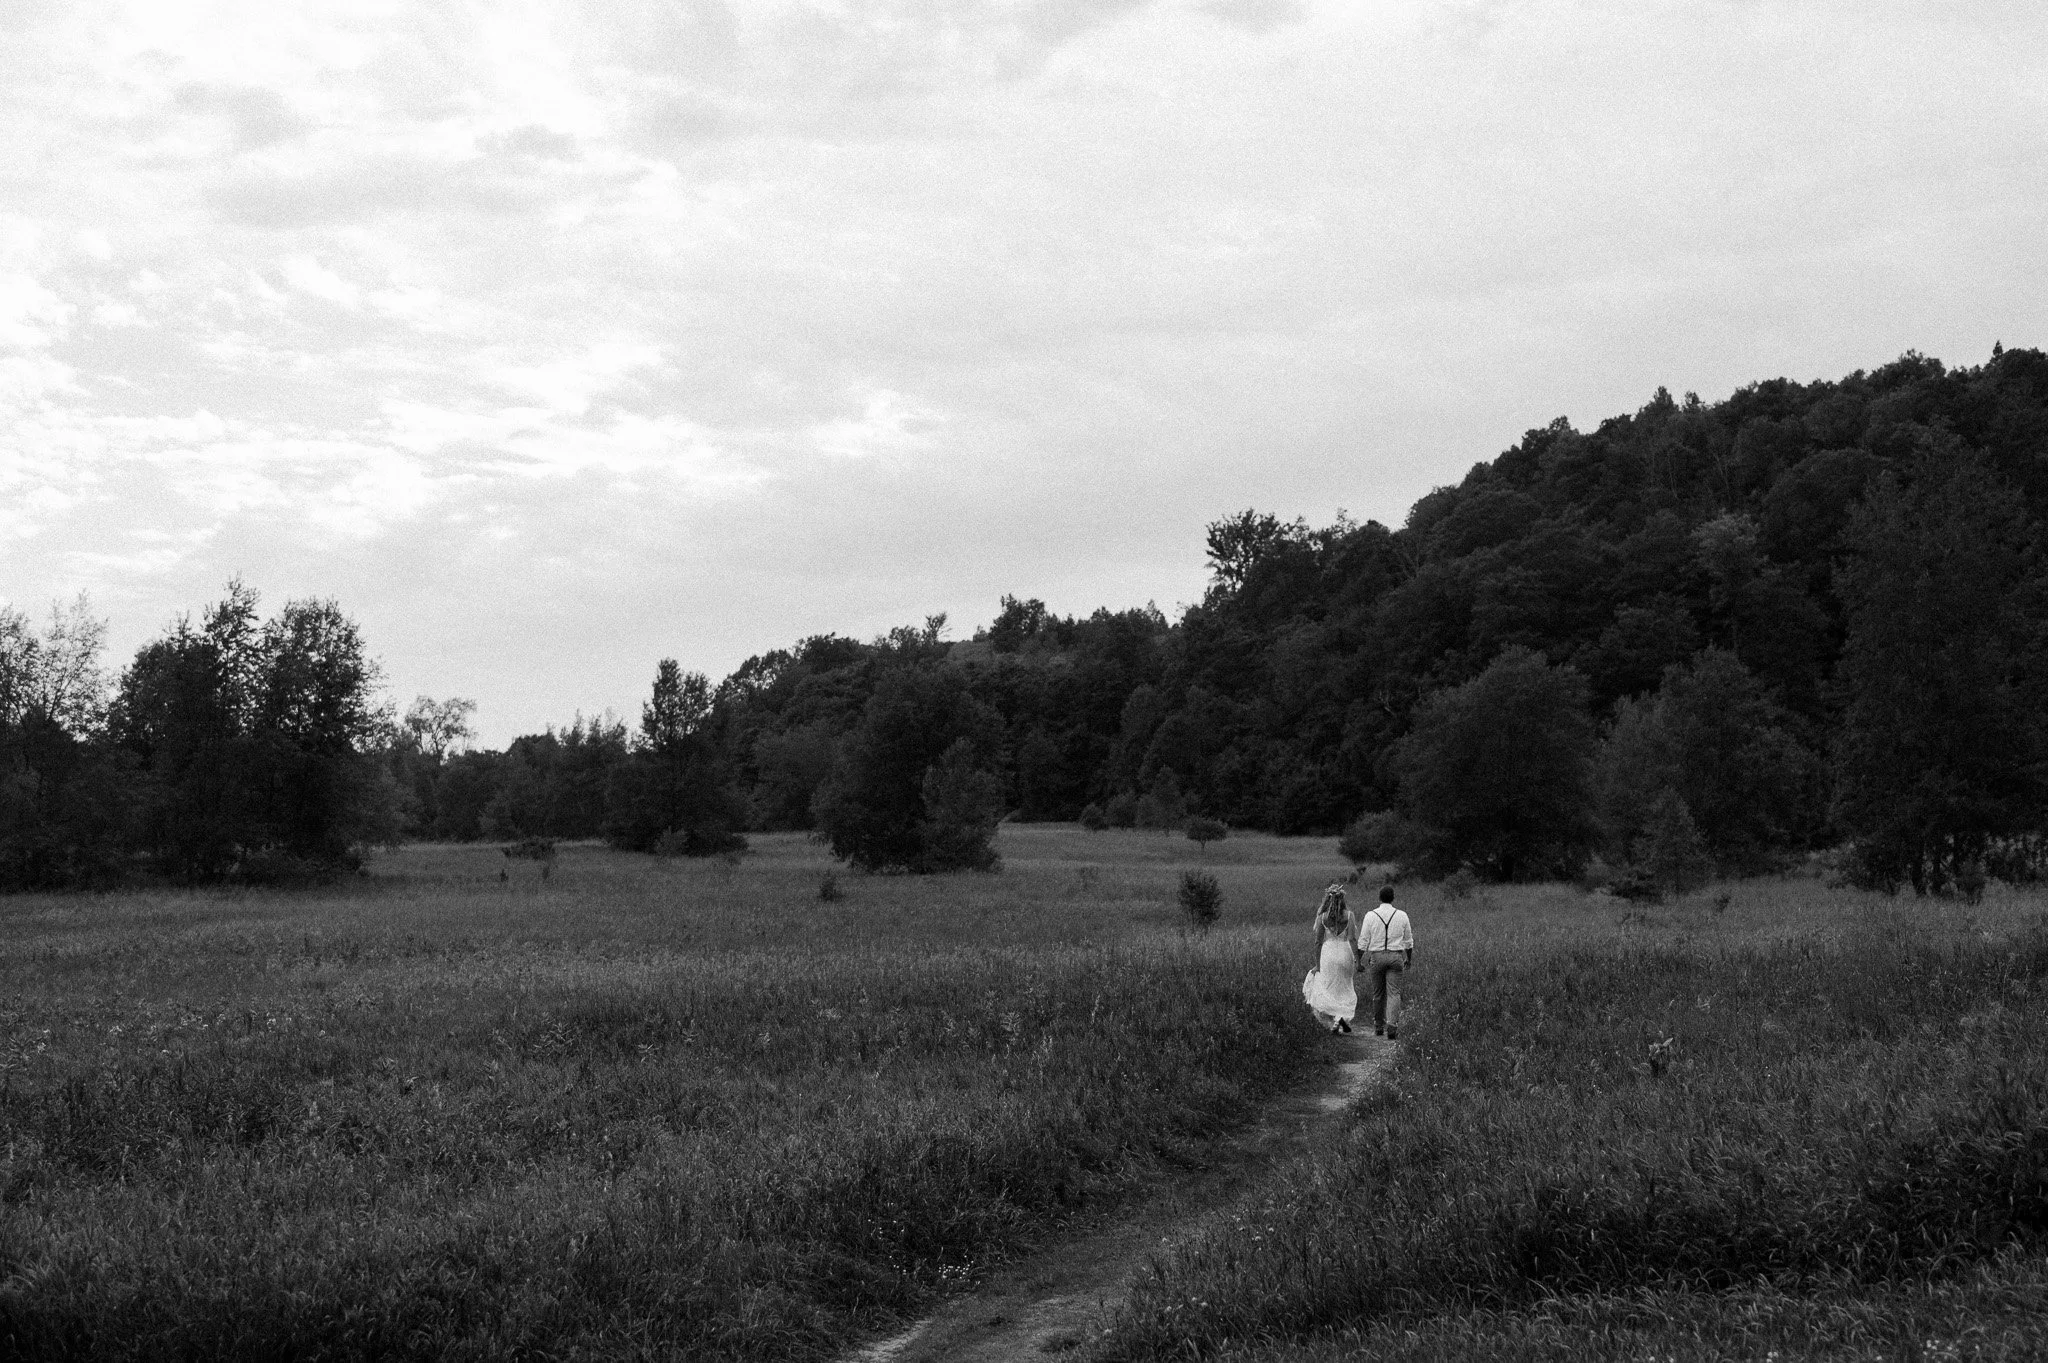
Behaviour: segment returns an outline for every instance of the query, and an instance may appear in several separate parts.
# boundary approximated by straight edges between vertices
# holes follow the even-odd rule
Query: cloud
[[[494,155],[506,155],[565,162],[577,160],[578,142],[573,135],[549,129],[536,124],[528,124],[520,127],[480,138],[478,143],[479,149]]]
[[[541,363],[484,366],[484,371],[495,385],[537,396],[549,411],[579,415],[588,410],[594,397],[617,387],[634,371],[660,365],[663,357],[658,346],[633,342],[608,342],[594,345],[582,353],[551,358]]]
[[[46,347],[68,327],[74,310],[71,304],[26,273],[0,271],[0,346],[27,349]]]
[[[313,120],[300,113],[279,91],[259,87],[205,82],[191,82],[177,88],[174,98],[175,106],[187,112],[220,117],[228,124],[237,150],[265,148],[301,138],[317,126]]]
[[[968,620],[1008,590],[1077,610],[1199,593],[1201,525],[1238,506],[1399,519],[1410,499],[1562,411],[1580,421],[1638,406],[1657,383],[1709,393],[1781,370],[1802,378],[1874,364],[1910,345],[1958,363],[2027,338],[2048,156],[2034,136],[2048,75],[2048,14],[2035,7],[1770,0],[1682,7],[1543,0],[1104,0],[663,0],[189,5],[100,0],[47,8],[0,52],[0,180],[0,535],[37,537],[9,566],[31,598],[90,588],[154,625],[240,570],[285,590],[343,594],[422,690],[479,694],[490,724],[539,724],[567,705],[625,701],[662,647],[710,671],[814,629],[875,629],[945,608]],[[509,670],[492,651],[514,625],[561,641],[560,659]]]
[[[1205,0],[1197,8],[1204,13],[1254,33],[1265,33],[1285,25],[1299,22],[1307,17],[1307,6],[1303,0]]]
[[[281,270],[287,282],[300,292],[352,310],[360,306],[362,290],[308,256],[293,256],[282,263]]]
[[[865,395],[860,417],[843,417],[812,426],[807,434],[817,450],[834,457],[859,459],[898,454],[932,446],[935,430],[944,420],[938,413],[924,409],[895,392],[881,388]]]

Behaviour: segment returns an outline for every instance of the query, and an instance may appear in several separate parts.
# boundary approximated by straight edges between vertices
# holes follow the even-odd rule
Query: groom
[[[1373,991],[1375,1034],[1391,1040],[1398,1039],[1398,1023],[1401,1006],[1401,985],[1404,969],[1412,962],[1413,934],[1407,914],[1393,905],[1394,891],[1390,885],[1381,888],[1379,906],[1365,916],[1358,935],[1357,959],[1361,968],[1369,971]]]

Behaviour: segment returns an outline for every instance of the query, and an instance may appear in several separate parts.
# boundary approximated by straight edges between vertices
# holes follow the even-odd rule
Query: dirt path
[[[1012,1360],[1045,1360],[1077,1347],[1097,1331],[1155,1253],[1209,1210],[1225,1202],[1275,1160],[1315,1141],[1383,1077],[1395,1055],[1396,1045],[1367,1035],[1330,1039],[1346,1056],[1318,1085],[1296,1091],[1273,1102],[1253,1125],[1221,1145],[1208,1169],[1150,1199],[1114,1224],[1058,1244],[998,1272],[972,1294],[956,1300],[901,1335],[868,1346],[848,1356],[845,1363],[1007,1363]]]

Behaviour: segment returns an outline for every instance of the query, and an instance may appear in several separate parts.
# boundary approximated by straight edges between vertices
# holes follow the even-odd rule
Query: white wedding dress
[[[1354,1018],[1357,1010],[1355,958],[1352,944],[1347,933],[1324,936],[1318,967],[1307,974],[1303,984],[1303,996],[1325,1028],[1332,1027],[1339,1018],[1347,1022]]]

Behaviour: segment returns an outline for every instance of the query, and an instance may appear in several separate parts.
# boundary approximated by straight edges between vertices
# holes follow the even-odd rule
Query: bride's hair
[[[1317,925],[1340,923],[1348,914],[1348,907],[1343,887],[1333,884],[1325,891],[1317,912]]]

